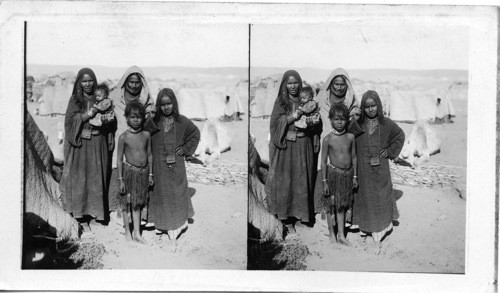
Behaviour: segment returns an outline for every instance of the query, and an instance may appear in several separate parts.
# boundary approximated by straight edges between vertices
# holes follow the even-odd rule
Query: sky
[[[431,69],[468,69],[469,41],[469,30],[466,26],[446,25],[429,22],[418,23],[405,20],[388,18],[375,22],[357,22],[337,24],[333,23],[315,24],[288,24],[284,25],[268,24],[264,25],[256,24],[252,26],[252,66],[270,66],[296,68],[307,67],[329,69],[340,67],[354,69],[364,69],[387,68],[422,70]]]
[[[326,69],[341,67],[352,69],[392,68],[403,69],[468,69],[469,31],[467,27],[454,24],[441,23],[436,20],[416,22],[401,18],[384,18],[380,20],[360,21],[348,21],[314,24],[253,24],[251,35],[251,66],[261,66],[295,68],[308,67]],[[248,25],[235,23],[223,24],[199,24],[191,22],[142,22],[117,19],[97,18],[83,22],[63,20],[50,22],[38,21],[28,22],[27,49],[27,64],[76,65],[99,65],[113,67],[127,67],[131,64],[143,66],[230,67],[246,67],[248,63]]]
[[[246,67],[248,63],[248,24],[198,24],[183,22],[143,22],[115,19],[111,20],[102,19],[85,20],[85,22],[69,21],[50,22],[38,21],[28,22],[27,35],[27,63],[58,65],[97,65],[113,67],[127,67],[131,64],[135,64],[141,67],[152,66],[220,67]]]

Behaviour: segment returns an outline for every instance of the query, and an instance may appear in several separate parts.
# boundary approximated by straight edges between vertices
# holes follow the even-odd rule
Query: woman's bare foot
[[[381,251],[382,246],[381,242],[376,241],[372,241],[368,246],[367,249],[368,252],[377,255],[379,255]]]
[[[131,234],[127,234],[126,232],[125,237],[127,242],[133,241],[132,235]]]
[[[142,237],[142,236],[134,234],[133,239],[136,242],[143,244],[148,244],[148,242],[143,238]]]
[[[345,238],[339,238],[338,241],[338,243],[346,246],[351,247],[353,246],[352,243],[351,243]]]

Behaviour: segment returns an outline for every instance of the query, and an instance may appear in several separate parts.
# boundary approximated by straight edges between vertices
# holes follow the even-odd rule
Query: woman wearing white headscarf
[[[328,115],[331,105],[343,103],[349,110],[350,114],[349,131],[356,133],[357,121],[361,112],[359,108],[359,101],[357,100],[347,71],[341,68],[337,68],[331,73],[318,94],[316,98],[320,111],[321,116],[323,120],[323,131],[321,134],[320,141],[332,131],[332,127],[328,120]],[[321,168],[321,163],[319,159],[317,166],[318,170],[314,192],[315,196],[315,212],[322,212],[323,207],[320,205],[322,195]]]
[[[115,135],[115,147],[118,143],[118,140],[121,134],[127,130],[128,126],[124,115],[125,109],[127,104],[133,102],[139,102],[146,107],[146,118],[156,111],[153,105],[154,101],[152,100],[148,86],[142,70],[136,66],[132,66],[126,70],[126,71],[115,88],[110,94],[109,98],[112,100],[117,123],[117,129]],[[119,210],[119,204],[117,201],[118,189],[117,154],[117,148],[114,148],[112,158],[112,168],[110,185],[108,194],[109,206],[109,210],[115,211]]]

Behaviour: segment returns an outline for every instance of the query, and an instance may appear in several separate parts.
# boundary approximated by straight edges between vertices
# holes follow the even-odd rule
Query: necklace
[[[142,130],[141,126],[139,129],[135,130],[130,127],[128,127],[128,131],[134,134],[135,134],[141,131]]]
[[[332,128],[332,133],[338,136],[339,136],[345,133],[345,128],[344,130],[340,132],[335,129],[336,128]]]

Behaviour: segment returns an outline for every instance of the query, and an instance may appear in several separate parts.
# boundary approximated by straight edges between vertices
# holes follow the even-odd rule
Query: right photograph
[[[469,27],[459,23],[446,22],[442,15],[423,20],[398,17],[316,24],[251,24],[250,71],[248,262],[248,270],[282,270],[465,273],[466,196],[468,99]]]

